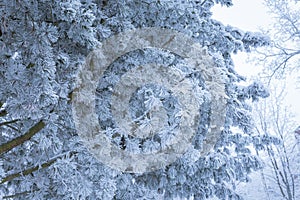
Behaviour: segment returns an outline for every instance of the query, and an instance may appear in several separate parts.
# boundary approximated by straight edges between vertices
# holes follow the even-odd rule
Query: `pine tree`
[[[215,196],[221,199],[242,199],[235,191],[235,182],[240,181],[248,181],[249,172],[262,168],[261,161],[249,150],[251,145],[256,147],[264,143],[257,144],[260,136],[252,135],[251,109],[246,101],[268,96],[267,92],[258,82],[245,87],[238,84],[245,79],[235,72],[233,62],[230,55],[239,51],[249,51],[255,47],[268,44],[268,39],[262,35],[243,31],[223,24],[211,18],[211,8],[216,2],[229,7],[233,3],[229,0],[173,1],[157,0],[126,0],[118,1],[66,0],[62,1],[44,0],[13,1],[5,0],[0,3],[0,84],[0,126],[1,132],[0,145],[0,198],[27,199],[171,199],[176,197],[185,198],[204,199]],[[192,38],[206,49],[218,67],[226,77],[226,94],[227,98],[226,119],[217,142],[210,154],[199,158],[194,162],[190,162],[192,155],[187,154],[168,166],[145,173],[127,173],[112,169],[97,160],[83,144],[76,130],[72,114],[72,93],[76,87],[77,72],[84,65],[86,56],[93,50],[98,48],[102,42],[116,34],[144,27],[158,27],[177,31]],[[99,98],[97,107],[100,124],[109,132],[110,128],[114,128],[111,114],[109,110],[110,104],[109,99],[104,99],[114,76],[121,76],[126,66],[157,62],[162,64],[180,66],[182,58],[167,51],[153,48],[134,51],[118,58],[107,73],[107,80],[101,80],[97,89],[103,91],[95,98]],[[133,117],[139,117],[148,104],[153,105],[156,99],[167,99],[162,104],[166,107],[170,103],[169,119],[176,125],[176,117],[172,115],[180,105],[168,92],[150,84],[132,96],[130,107]],[[201,149],[207,132],[211,114],[211,102],[203,98],[199,125],[192,144],[195,149]],[[129,148],[131,139],[115,133],[113,140],[114,144],[125,150]],[[200,74],[194,73],[193,78],[206,91]],[[151,151],[155,146],[150,142],[142,142],[143,149]]]

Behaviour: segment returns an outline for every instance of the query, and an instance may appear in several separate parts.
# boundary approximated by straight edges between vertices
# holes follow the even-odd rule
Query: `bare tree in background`
[[[300,126],[298,126],[298,128],[294,131],[297,142],[296,146],[297,144],[298,147],[300,152]]]
[[[272,42],[270,46],[258,50],[258,57],[257,62],[264,65],[264,71],[261,77],[261,81],[268,85],[271,95],[268,99],[263,100],[256,104],[255,111],[255,125],[257,134],[261,135],[266,134],[278,137],[282,142],[276,146],[271,144],[266,147],[264,152],[258,151],[259,157],[263,157],[267,166],[261,172],[262,179],[266,193],[269,199],[278,199],[295,200],[300,198],[299,190],[300,182],[299,169],[300,171],[299,160],[299,148],[297,148],[297,141],[294,133],[297,125],[294,120],[291,109],[286,106],[285,97],[287,88],[283,86],[288,79],[299,76],[296,72],[300,69],[300,2],[292,0],[264,0],[265,4],[269,9],[270,14],[274,17],[275,22],[271,30],[266,31],[266,34],[270,36]]]
[[[258,50],[259,58],[258,60],[261,65],[263,61],[265,68],[269,72],[266,75],[270,81],[274,77],[278,78],[282,78],[287,73],[291,74],[300,69],[300,6],[300,2],[296,0],[264,0],[265,4],[269,10],[270,13],[273,17],[275,22],[271,30],[266,31],[266,34],[270,36],[272,41],[271,46]]]
[[[259,156],[263,157],[267,166],[261,173],[263,183],[265,187],[265,190],[269,199],[278,199],[295,200],[300,198],[299,189],[298,190],[300,181],[299,172],[300,169],[299,164],[299,150],[296,146],[296,140],[294,132],[295,128],[297,127],[294,121],[290,110],[284,106],[285,88],[279,85],[269,89],[274,92],[269,98],[259,102],[255,106],[255,129],[257,134],[261,135],[265,134],[270,136],[274,136],[279,138],[281,142],[277,145],[270,144],[265,148],[265,152],[261,152]],[[282,80],[280,84],[282,84]]]

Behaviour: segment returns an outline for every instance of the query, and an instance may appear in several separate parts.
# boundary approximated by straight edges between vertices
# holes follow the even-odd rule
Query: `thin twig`
[[[12,195],[4,196],[3,199],[13,199],[17,197],[22,196],[26,194],[33,192],[31,191],[25,191],[23,192],[17,193]],[[34,190],[37,191],[38,191],[38,189]]]
[[[8,125],[16,122],[20,120],[16,119],[15,120],[2,122],[1,121],[0,126]]]

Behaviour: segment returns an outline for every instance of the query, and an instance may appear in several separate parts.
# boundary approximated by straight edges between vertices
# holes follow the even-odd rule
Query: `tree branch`
[[[299,54],[300,52],[300,51],[299,51],[292,53],[287,56],[279,65],[275,68],[270,76],[269,83],[267,84],[270,84],[270,82],[273,77],[280,68],[282,67],[282,69],[285,69],[288,62],[291,58]]]
[[[0,117],[2,117],[6,115],[7,113],[7,111],[2,109],[0,112]],[[2,107],[4,103],[0,102],[0,110],[1,108]]]
[[[1,145],[0,148],[0,155],[9,151],[15,147],[27,141],[28,140],[37,133],[45,127],[45,123],[41,120],[28,130],[25,134],[18,137],[6,143]]]
[[[0,126],[7,125],[14,123],[20,120],[16,119],[15,120],[9,121],[4,122],[0,123]]]
[[[15,131],[19,132],[19,129],[16,128],[11,125],[5,125],[8,127],[14,130]]]
[[[59,159],[64,157],[69,153],[70,155],[71,156],[77,153],[76,151],[71,151],[61,156],[59,156],[55,158],[51,159],[44,163],[40,165],[35,166],[31,168],[12,174],[11,174],[7,176],[1,180],[0,184],[2,184],[6,182],[10,181],[16,178],[21,176],[25,176],[30,174],[40,169],[46,168],[50,166],[54,163]]]
[[[7,111],[5,110],[1,110],[0,113],[0,117],[4,117],[3,116],[7,115]]]
[[[27,191],[18,193],[12,195],[4,196],[3,199],[12,199],[17,197],[22,196],[26,194],[33,192],[31,191]]]

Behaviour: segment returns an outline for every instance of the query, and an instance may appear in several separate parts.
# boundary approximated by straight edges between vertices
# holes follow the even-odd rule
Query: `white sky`
[[[213,12],[213,18],[217,19],[223,22],[225,25],[230,24],[230,25],[238,27],[243,30],[254,31],[258,31],[258,27],[264,27],[271,23],[271,18],[263,4],[262,5],[263,0],[233,0],[233,6],[228,8],[226,6],[222,7],[220,5],[214,6],[212,10]]]
[[[245,31],[250,31],[257,32],[261,28],[266,28],[272,23],[272,19],[267,9],[263,4],[263,0],[233,0],[233,6],[228,8],[226,7],[221,7],[220,5],[214,6],[212,10],[213,14],[213,18],[221,22],[225,25],[229,25],[237,27]],[[236,54],[238,55],[233,55],[233,58],[237,72],[242,75],[247,77],[254,76],[262,69],[258,66],[254,66],[254,64],[247,61],[248,56],[252,57],[251,54],[241,53]],[[300,102],[299,104],[300,96],[300,89],[296,90],[296,83],[289,80],[287,99],[287,105],[291,105],[292,110],[296,115],[296,119],[300,125]]]

